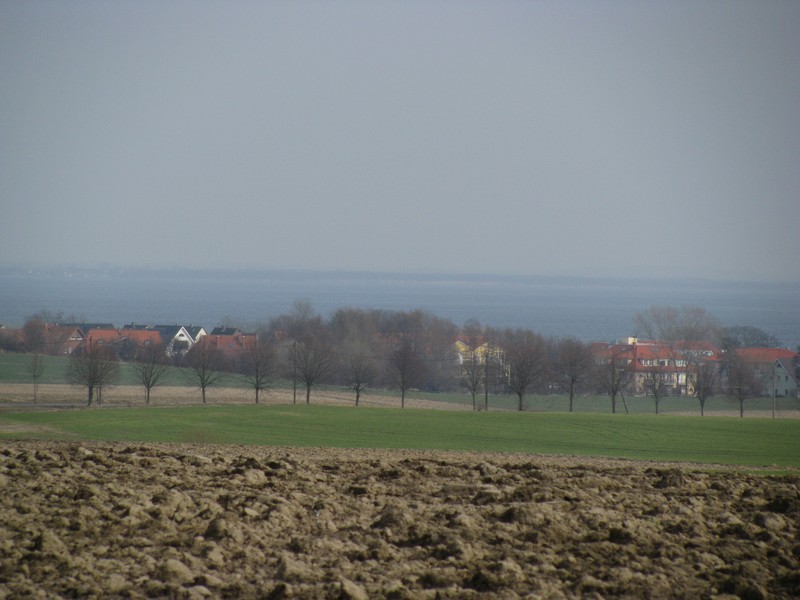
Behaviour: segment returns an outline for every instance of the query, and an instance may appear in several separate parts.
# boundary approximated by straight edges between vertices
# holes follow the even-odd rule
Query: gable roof
[[[790,349],[780,348],[739,348],[734,351],[744,361],[750,363],[771,363],[777,360],[790,364],[799,355]]]
[[[151,345],[158,345],[163,343],[163,342],[160,332],[155,330],[143,329],[129,329],[127,330],[123,330],[124,338],[140,346]]]
[[[47,337],[47,343],[63,343],[67,341],[77,341],[82,342],[84,339],[84,334],[79,327],[55,324],[45,324],[45,334]]]
[[[96,323],[85,322],[81,323],[60,323],[60,325],[67,327],[72,327],[79,328],[85,335],[91,330],[108,330],[115,329],[114,325],[110,323]]]
[[[257,336],[254,334],[244,334],[238,331],[234,334],[226,334],[218,335],[213,333],[202,337],[198,343],[205,344],[230,356],[236,355],[254,347],[257,341]]]
[[[186,336],[194,340],[194,339],[184,326],[180,325],[144,325],[131,323],[123,326],[121,330],[149,330],[159,332],[165,345],[170,343],[174,338],[178,336],[183,332]]]
[[[234,327],[222,326],[218,326],[213,329],[209,335],[224,335],[228,336],[240,334],[242,333],[238,328]]]
[[[101,346],[110,345],[121,342],[123,338],[119,330],[112,328],[91,328],[86,333],[86,344],[88,349],[90,349],[94,346]]]
[[[195,341],[197,341],[199,337],[207,334],[205,328],[201,326],[190,325],[188,326],[184,326],[184,328]]]

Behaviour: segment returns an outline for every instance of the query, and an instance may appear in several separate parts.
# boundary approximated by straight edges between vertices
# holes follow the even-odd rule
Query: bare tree
[[[377,370],[374,359],[363,352],[356,351],[349,354],[346,360],[347,372],[346,374],[349,386],[355,393],[355,405],[359,406],[361,396],[364,392],[369,384],[374,380]]]
[[[774,336],[758,328],[750,326],[733,326],[724,328],[723,335],[722,346],[727,348],[746,347],[754,347],[773,348],[781,346],[779,340]]]
[[[422,385],[428,390],[439,391],[457,388],[458,373],[455,347],[453,343],[458,331],[453,322],[427,313],[423,313],[423,320],[424,329],[423,333],[424,345],[417,343],[417,350],[425,362],[425,380]]]
[[[19,331],[15,329],[0,326],[0,352],[17,352],[24,351],[25,347],[20,338]]]
[[[507,387],[518,397],[518,410],[522,412],[525,408],[524,398],[529,389],[542,381],[546,366],[546,356],[543,337],[525,329],[506,333],[506,345],[504,355],[504,363],[507,370]]]
[[[32,353],[44,353],[46,344],[45,323],[39,316],[34,316],[27,319],[23,326],[22,331],[24,342],[25,351]]]
[[[477,401],[477,396],[485,382],[486,370],[484,363],[481,359],[477,352],[473,348],[462,365],[462,384],[472,396],[473,410],[478,410]]]
[[[31,354],[30,360],[27,366],[27,371],[31,377],[33,385],[33,401],[36,405],[38,397],[38,384],[40,379],[44,373],[46,366],[43,354],[45,350],[46,341],[45,336],[45,323],[39,317],[35,316],[26,320],[22,330],[25,350]]]
[[[255,403],[259,405],[260,392],[268,390],[272,384],[277,368],[277,352],[275,346],[257,336],[255,343],[246,347],[242,357],[240,367],[242,371],[244,381],[255,391]]]
[[[224,364],[224,360],[221,352],[214,347],[204,337],[194,344],[190,350],[186,354],[185,359],[191,378],[201,390],[202,402],[206,405],[206,393],[209,388],[217,384],[224,375],[223,370]]]
[[[640,334],[652,340],[667,341],[685,340],[690,341],[715,341],[720,332],[720,326],[716,318],[707,312],[704,308],[695,306],[683,306],[679,308],[668,306],[653,306],[637,314],[635,318],[635,323]]]
[[[103,387],[113,384],[117,379],[119,374],[119,366],[114,354],[102,346],[97,346],[77,353],[70,357],[65,376],[68,383],[85,387],[87,388],[87,406],[91,406],[96,392],[98,396],[98,403],[101,403],[102,391]]]
[[[672,359],[677,371],[678,379],[676,383],[680,386],[681,367],[684,373],[684,392],[688,392],[688,372],[702,359],[703,353],[698,350],[697,343],[705,341],[717,341],[720,337],[722,329],[717,319],[700,306],[683,306],[679,308],[668,306],[655,306],[637,314],[635,318],[635,323],[640,334],[667,344],[672,355]]]
[[[44,355],[39,352],[35,352],[30,355],[30,359],[27,366],[27,371],[31,377],[33,385],[33,403],[36,404],[38,397],[38,383],[44,373],[46,367]]]
[[[294,300],[292,314],[284,314],[272,319],[269,324],[268,330],[275,339],[285,338],[299,340],[314,337],[318,338],[326,332],[326,327],[322,318],[315,313],[312,303],[308,300]]]
[[[332,349],[325,341],[311,337],[297,342],[294,351],[294,369],[299,380],[304,384],[306,391],[306,404],[310,404],[311,390],[316,385],[329,373],[334,370],[336,363],[336,357]]]
[[[726,390],[728,397],[738,402],[740,410],[740,417],[744,417],[744,405],[745,401],[757,395],[760,388],[760,382],[756,370],[733,352],[729,352],[725,360]]]
[[[419,385],[424,377],[426,369],[415,347],[414,341],[407,337],[402,339],[397,349],[392,352],[389,361],[389,369],[395,384],[401,393],[401,408],[405,407],[405,398],[407,391]]]
[[[569,395],[569,411],[573,412],[573,402],[575,394],[591,376],[594,368],[594,360],[589,345],[575,338],[566,338],[560,340],[556,343],[554,360],[555,380],[558,386]]]
[[[489,379],[491,362],[493,353],[489,338],[491,332],[474,319],[468,319],[462,327],[460,339],[470,351],[461,363],[461,384],[470,393],[473,403],[473,410],[479,410],[477,399],[478,394],[483,388],[484,394],[484,408],[488,410]],[[482,346],[483,352],[478,351]]]
[[[483,376],[484,404],[484,410],[488,411],[489,407],[489,396],[490,390],[506,390],[506,370],[503,364],[503,353],[498,342],[502,337],[502,333],[492,328],[486,327],[483,332],[484,339],[486,340],[486,350],[484,354],[484,372]]]
[[[706,401],[714,394],[717,388],[718,376],[718,370],[716,366],[708,361],[704,361],[697,365],[694,372],[690,375],[694,390],[694,395],[698,400],[700,404],[701,416],[704,416],[704,409]]]
[[[145,404],[149,406],[152,389],[161,383],[166,375],[168,368],[168,360],[162,345],[158,344],[152,344],[138,347],[133,355],[132,367],[137,380],[142,384],[145,390]]]
[[[669,387],[665,382],[661,370],[656,366],[644,371],[643,386],[646,392],[653,398],[655,405],[655,412],[659,415],[659,405],[662,398],[667,395]]]
[[[616,414],[616,398],[621,395],[624,405],[624,393],[631,380],[631,373],[624,359],[613,357],[603,364],[598,365],[595,372],[599,388],[611,398],[612,414]],[[627,413],[627,407],[625,404],[625,409]]]

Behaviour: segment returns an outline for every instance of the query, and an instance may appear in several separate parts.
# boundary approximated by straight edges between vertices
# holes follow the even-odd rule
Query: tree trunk
[[[87,386],[88,394],[88,399],[87,406],[91,406],[92,404],[93,399],[94,395],[94,390],[93,386]]]
[[[260,391],[257,387],[255,390],[255,403],[258,404],[259,404],[259,391]]]
[[[521,392],[518,395],[518,411],[522,412],[523,410],[524,396]]]
[[[405,402],[405,389],[401,390],[401,408],[404,408]]]
[[[311,388],[312,387],[308,386],[306,388],[306,404],[309,405],[310,405],[310,398]]]

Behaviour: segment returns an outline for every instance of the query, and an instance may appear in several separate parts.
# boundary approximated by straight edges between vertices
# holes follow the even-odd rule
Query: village
[[[34,320],[15,332],[16,349],[69,358],[99,350],[120,361],[135,361],[143,350],[155,351],[165,363],[186,367],[188,357],[202,348],[205,355],[214,357],[213,367],[222,371],[246,372],[258,347],[271,349],[269,370],[274,377],[297,377],[297,370],[314,368],[320,375],[314,383],[352,385],[356,358],[366,368],[360,376],[374,386],[394,387],[399,377],[407,387],[437,392],[467,388],[475,396],[482,389],[515,393],[521,397],[526,393],[603,393],[615,397],[620,394],[661,397],[678,396],[705,397],[726,393],[739,401],[752,397],[797,398],[800,375],[800,354],[790,349],[770,347],[738,347],[725,349],[707,340],[650,340],[628,337],[612,342],[587,342],[545,339],[530,331],[496,332],[489,330],[461,331],[440,319],[416,328],[404,326],[402,332],[372,331],[366,340],[343,339],[318,317],[302,325],[283,318],[282,326],[247,333],[234,326],[219,326],[210,330],[198,325],[128,323],[119,328],[109,323],[45,323]],[[298,344],[307,362],[309,346],[314,346],[321,361],[319,365],[297,364]],[[408,364],[401,364],[404,351]]]

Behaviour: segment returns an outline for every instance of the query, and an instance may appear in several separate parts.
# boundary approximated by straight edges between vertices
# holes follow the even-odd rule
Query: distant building
[[[169,356],[178,356],[186,353],[196,342],[200,338],[195,338],[184,326],[178,325],[144,325],[132,323],[123,326],[122,331],[155,331],[160,335],[161,341],[161,345],[165,348],[165,353]],[[204,329],[200,327],[198,331],[204,333]]]
[[[751,365],[755,370],[759,378],[763,383],[763,395],[769,396],[798,398],[798,369],[800,369],[800,355],[792,350],[779,348],[739,348],[735,352],[744,362]]]

